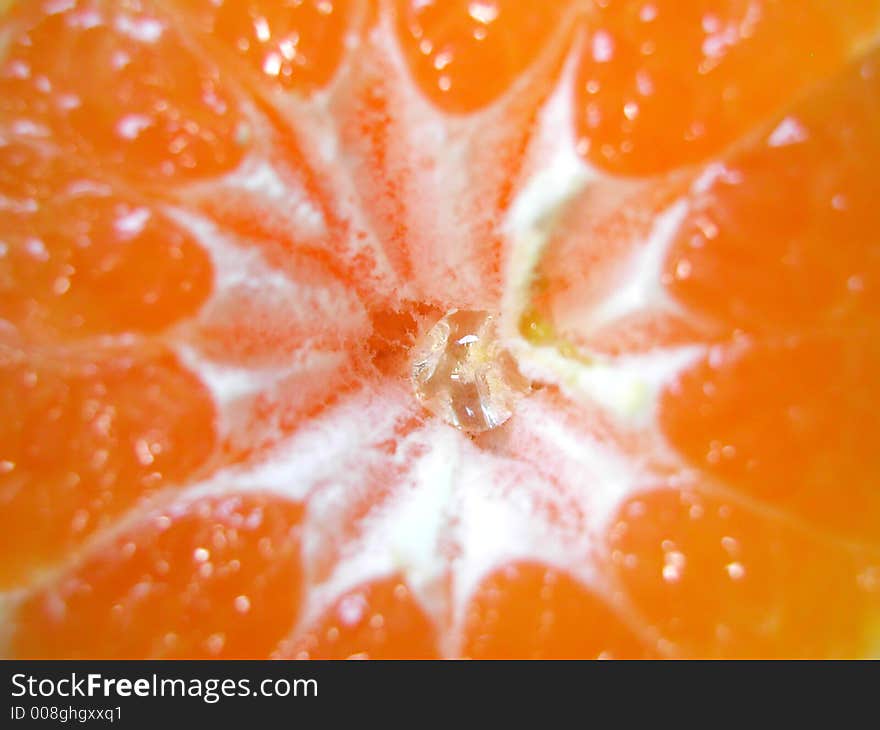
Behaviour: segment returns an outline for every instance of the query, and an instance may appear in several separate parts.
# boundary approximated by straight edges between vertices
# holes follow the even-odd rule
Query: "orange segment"
[[[314,625],[296,639],[289,650],[290,657],[304,659],[418,659],[437,658],[433,626],[401,578],[394,576],[374,581],[344,594]]]
[[[666,263],[672,292],[685,304],[712,317],[728,329],[740,328],[753,332],[775,332],[807,327],[833,327],[876,320],[880,305],[880,246],[876,233],[880,225],[880,209],[877,205],[876,163],[880,156],[880,53],[876,52],[852,66],[827,87],[774,122],[762,138],[724,162],[711,165],[704,177],[710,182],[694,194],[691,212],[677,237]]]
[[[264,495],[230,495],[179,505],[147,514],[71,571],[26,599],[15,615],[17,630],[12,648],[14,656],[34,658],[242,658],[264,656],[295,622],[300,603],[299,506]]]
[[[207,255],[195,241],[149,204],[115,194],[109,186],[61,168],[60,161],[46,159],[25,146],[11,145],[0,149],[0,192],[12,212],[0,221],[0,309],[3,317],[18,326],[23,333],[32,334],[48,330],[63,340],[91,334],[129,331],[154,332],[195,311],[211,290],[212,268]]]
[[[708,357],[681,376],[666,392],[662,402],[662,424],[669,438],[688,459],[708,472],[752,496],[791,511],[816,525],[877,545],[880,520],[880,417],[876,408],[880,395],[876,374],[880,371],[880,353],[874,333],[850,333],[848,337],[789,338],[784,342],[714,348]]]
[[[309,91],[327,85],[337,67],[343,50],[344,35],[354,3],[346,0],[185,0],[181,4],[195,15],[195,29],[215,38],[259,73],[282,88]]]
[[[880,151],[876,131],[880,118],[880,54],[875,53],[850,67],[821,93],[787,113],[756,144],[709,169],[710,186],[697,193],[693,210],[669,256],[668,267],[678,274],[670,288],[685,304],[713,319],[736,338],[733,346],[717,348],[667,392],[662,421],[669,437],[691,461],[749,494],[784,508],[812,523],[846,536],[876,543],[880,504],[876,483],[880,468],[880,425],[873,408],[880,394],[876,384],[880,355],[875,343],[880,275],[880,250],[874,233],[880,221],[876,204],[875,161]]]
[[[50,562],[61,558],[96,530],[107,525],[144,495],[185,480],[202,465],[214,447],[213,407],[208,395],[197,379],[183,369],[169,352],[150,354],[126,351],[87,355],[61,352],[56,360],[35,353],[29,358],[9,350],[0,352],[0,409],[6,415],[0,423],[0,549],[5,556],[0,572],[0,585],[11,585]]]
[[[543,2],[539,0],[397,0],[395,4],[398,34],[406,57],[416,81],[423,93],[443,110],[459,113],[472,112],[486,105],[506,91],[540,54],[550,37],[556,32],[570,5],[565,2]]]
[[[833,0],[612,0],[595,4],[588,22],[589,30],[579,67],[577,83],[576,125],[586,156],[599,166],[623,174],[651,174],[701,160],[727,146],[746,131],[840,66],[856,44],[870,38],[880,24],[880,4],[875,0],[849,4],[844,12]]]
[[[841,550],[812,541],[769,520],[761,519],[725,502],[678,490],[664,489],[631,499],[621,510],[609,534],[609,545],[617,576],[650,625],[661,633],[661,647],[686,656],[769,657],[811,657],[860,655],[866,650],[864,631],[866,594],[860,589],[856,561]]]
[[[497,570],[481,583],[467,609],[463,655],[475,659],[546,659],[633,658],[646,656],[645,646],[616,616],[612,609],[572,577],[541,565],[529,563],[516,563]]]
[[[216,67],[193,54],[176,31],[145,2],[110,3],[99,0],[77,0],[68,4],[46,3],[23,6],[22,28],[9,40],[0,69],[0,125],[5,129],[36,137],[54,136],[54,140],[89,158],[94,157],[124,175],[151,182],[213,176],[236,165],[243,153],[240,119],[235,103],[222,86]]]

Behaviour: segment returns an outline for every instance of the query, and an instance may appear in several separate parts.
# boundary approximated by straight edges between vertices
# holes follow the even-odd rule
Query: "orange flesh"
[[[575,580],[536,564],[512,564],[485,579],[476,592],[468,612],[463,654],[473,659],[490,658],[515,659],[519,658],[580,659],[642,658],[652,654],[641,640],[612,612],[604,601],[592,595]]]
[[[664,424],[673,443],[708,472],[836,532],[873,543],[877,540],[880,499],[877,490],[876,421],[878,354],[876,348],[877,277],[880,272],[880,249],[872,232],[880,222],[874,198],[878,141],[878,65],[876,53],[850,68],[817,100],[799,105],[783,118],[762,145],[725,161],[725,177],[700,196],[669,257],[669,270],[679,272],[670,289],[691,307],[712,317],[722,337],[732,333],[734,341],[717,345],[707,357],[666,394]],[[799,141],[783,145],[780,130],[796,134]],[[840,484],[846,484],[846,499],[840,499]],[[724,287],[713,285],[723,275]]]
[[[153,656],[165,658],[253,658],[267,655],[280,633],[290,628],[299,606],[300,578],[298,523],[301,511],[297,506],[265,496],[248,495],[210,499],[149,514],[139,523],[128,528],[105,553],[90,560],[55,585],[31,595],[24,610],[13,648],[17,655],[35,658],[61,656],[84,658],[107,656]]]
[[[566,4],[526,0],[508,0],[481,2],[462,0],[423,3],[416,0],[398,0],[395,5],[398,33],[415,79],[424,93],[443,109],[460,113],[478,110],[507,90],[539,54],[566,15]]]
[[[4,126],[24,127],[26,138],[38,140],[47,136],[66,153],[73,150],[110,171],[145,182],[210,176],[234,166],[241,158],[244,146],[236,136],[240,122],[236,106],[220,83],[217,67],[193,56],[175,30],[153,12],[151,3],[106,4],[97,1],[79,3],[64,12],[41,17],[36,3],[32,19],[22,12],[22,28],[5,52],[4,72],[0,86]]]
[[[191,14],[195,29],[210,36],[242,59],[255,71],[284,89],[315,90],[325,85],[333,75],[343,51],[343,36],[355,3],[345,0],[256,0],[248,2],[237,0],[184,0],[179,4]]]
[[[826,548],[776,523],[776,517],[761,518],[723,500],[675,490],[660,490],[625,504],[608,538],[617,577],[646,621],[663,636],[657,647],[674,656],[737,657],[782,657],[851,656],[860,653],[867,601],[855,577],[859,567],[845,551]]]
[[[880,145],[876,131],[880,122],[880,54],[873,52],[845,69],[810,98],[787,109],[763,130],[757,143],[724,159],[722,168],[706,191],[694,195],[693,208],[672,247],[667,263],[671,291],[690,307],[709,315],[728,332],[734,329],[769,335],[835,328],[846,329],[873,326],[878,310],[878,276],[880,272],[880,249],[874,232],[880,224],[880,212],[874,203],[877,189],[876,166]],[[725,286],[716,286],[721,276]]]
[[[845,12],[826,0],[551,3],[547,2],[173,2],[79,0],[73,4],[19,3],[2,23],[0,70],[0,413],[0,589],[23,588],[25,597],[11,609],[12,640],[1,652],[20,657],[434,657],[851,656],[871,651],[880,612],[880,399],[878,346],[880,55],[860,50],[880,25],[880,2],[853,3]],[[218,463],[243,462],[330,408],[357,377],[400,379],[415,335],[451,306],[485,308],[477,291],[444,302],[456,272],[418,278],[423,235],[406,215],[422,160],[394,160],[397,103],[374,75],[326,108],[341,116],[339,175],[355,180],[367,223],[327,215],[326,230],[297,237],[216,183],[262,144],[300,177],[316,211],[331,209],[329,173],[303,169],[322,157],[297,135],[255,140],[253,120],[268,94],[303,105],[331,86],[346,62],[345,33],[367,34],[379,18],[389,25],[418,101],[459,124],[500,102],[540,64],[552,64],[554,84],[566,51],[575,52],[572,130],[582,159],[615,176],[570,205],[537,264],[532,324],[582,352],[625,353],[684,343],[711,347],[660,392],[658,429],[699,481],[694,490],[663,482],[619,506],[597,546],[604,593],[540,561],[507,560],[482,578],[460,613],[465,617],[453,647],[403,575],[382,576],[347,589],[317,615],[303,613],[309,582],[329,579],[336,559],[406,479],[404,439],[422,425],[420,415],[397,424],[381,468],[365,469],[362,489],[324,526],[335,531],[333,556],[304,564],[301,498],[264,492],[184,499],[185,487],[210,476]],[[645,238],[659,213],[683,197],[689,207],[663,261],[663,288],[678,309],[599,330],[583,326],[580,312],[606,288],[632,238]],[[296,285],[290,299],[264,302],[243,288],[213,299],[216,272],[208,250],[173,214],[178,207],[206,216]],[[224,411],[198,376],[171,351],[178,336],[214,363],[268,372],[313,354],[351,359],[313,375],[296,373]],[[501,188],[475,229],[486,233],[471,262],[495,297],[503,265],[496,229],[511,200]],[[386,292],[365,294],[384,255],[395,280],[416,281],[428,294],[399,302]],[[364,227],[380,231],[385,251],[357,249]],[[520,162],[518,141],[500,152],[502,178]],[[220,434],[230,412],[245,425]],[[527,128],[537,113],[530,107],[515,118]],[[527,138],[528,131],[504,129],[506,141]],[[535,100],[553,91],[540,77]]]
[[[6,318],[28,337],[78,338],[93,334],[126,332],[156,332],[194,313],[211,291],[212,267],[205,251],[188,235],[153,206],[135,196],[117,196],[109,186],[26,145],[10,145],[1,149],[0,192],[14,211],[0,220],[0,232],[7,249],[0,263],[0,303]]]
[[[0,580],[4,586],[15,585],[64,555],[139,500],[185,478],[202,465],[214,446],[214,408],[202,385],[167,352],[140,352],[135,349],[86,356],[75,352],[59,352],[55,357],[32,350],[27,360],[19,355],[0,358],[0,381],[4,413],[10,414],[0,426],[3,470],[0,480],[4,508],[0,514],[4,558]]]
[[[623,174],[647,174],[665,171],[720,152],[756,124],[778,111],[781,104],[805,91],[812,84],[835,70],[848,55],[854,41],[866,41],[880,18],[880,3],[870,0],[842,14],[837,3],[819,0],[813,2],[753,0],[654,0],[650,2],[613,0],[597,4],[579,67],[577,126],[591,162]]]
[[[438,652],[431,623],[410,593],[405,584],[398,577],[390,577],[345,594],[327,611],[317,625],[307,627],[289,648],[283,643],[284,657],[303,659],[424,659],[437,658]]]

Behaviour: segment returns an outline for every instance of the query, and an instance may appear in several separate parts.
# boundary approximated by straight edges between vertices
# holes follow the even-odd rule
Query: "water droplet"
[[[606,63],[612,60],[614,53],[614,41],[611,35],[607,31],[599,30],[594,35],[592,41],[592,55],[594,60],[598,63]]]
[[[53,291],[56,295],[60,296],[66,293],[70,289],[71,283],[69,278],[65,277],[59,277],[54,280],[53,286]]]
[[[481,432],[497,427],[509,419],[519,398],[529,390],[529,383],[520,373],[513,358],[500,341],[495,317],[483,311],[466,311],[452,310],[428,330],[414,349],[412,361],[412,376],[417,396],[426,408],[452,425],[469,432]]]
[[[685,280],[689,278],[692,272],[692,265],[688,259],[681,259],[677,262],[675,274],[677,279],[681,280]]]
[[[847,289],[852,292],[860,292],[864,290],[865,286],[863,277],[856,275],[851,275],[847,280]]]
[[[734,538],[729,536],[724,536],[721,540],[722,547],[729,555],[734,556],[738,555],[739,549],[739,545],[738,541]]]
[[[337,614],[340,621],[344,626],[356,626],[362,619],[367,606],[364,597],[358,594],[353,595],[345,596],[340,602],[337,610]]]
[[[117,121],[116,130],[117,135],[126,140],[133,140],[139,137],[142,132],[154,124],[150,118],[142,114],[130,114],[124,116]]]
[[[206,649],[213,655],[217,655],[221,653],[225,645],[226,639],[225,634],[219,632],[210,635],[205,642]]]
[[[491,24],[499,15],[499,8],[496,2],[492,2],[484,0],[476,0],[469,3],[468,8],[469,15],[476,21],[485,25]]]
[[[769,136],[767,140],[768,146],[775,148],[798,144],[806,141],[809,137],[809,131],[797,118],[789,116],[783,119]]]
[[[647,4],[641,7],[639,16],[641,21],[647,23],[651,22],[657,18],[658,12],[657,7],[652,4]]]
[[[639,94],[643,96],[649,96],[653,94],[655,88],[653,80],[650,74],[643,70],[641,70],[636,73],[636,87]]]
[[[270,76],[278,76],[281,71],[283,60],[280,54],[279,54],[274,51],[266,55],[263,65],[263,69],[264,73]]]
[[[265,43],[271,38],[271,34],[268,22],[265,17],[258,17],[253,21],[255,32],[259,41]]]
[[[848,202],[846,196],[838,193],[833,196],[831,200],[831,205],[834,210],[838,211],[842,211],[846,210],[848,206]]]

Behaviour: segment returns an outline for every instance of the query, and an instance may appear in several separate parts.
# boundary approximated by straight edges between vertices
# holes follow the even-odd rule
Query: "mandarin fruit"
[[[880,651],[880,324],[880,50],[880,0],[559,0],[0,0],[0,543],[0,655],[45,658],[438,658],[863,657]]]

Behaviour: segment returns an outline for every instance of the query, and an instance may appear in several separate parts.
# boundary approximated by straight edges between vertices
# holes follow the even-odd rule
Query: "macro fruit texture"
[[[17,657],[864,657],[880,651],[880,174],[880,1],[772,0],[37,0],[0,5],[0,239],[0,654]],[[519,394],[509,419],[483,430],[458,429],[422,405],[411,365],[427,334],[452,309],[497,325],[498,348],[478,352],[480,367],[501,351]],[[473,344],[466,334],[445,357]]]

